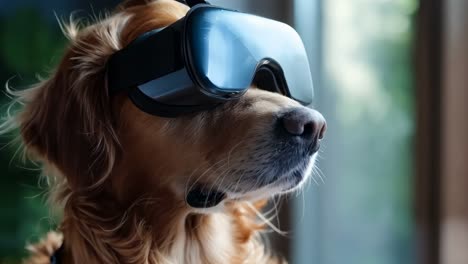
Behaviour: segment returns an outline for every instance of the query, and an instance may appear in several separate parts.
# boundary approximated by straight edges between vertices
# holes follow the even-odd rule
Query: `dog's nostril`
[[[307,122],[304,126],[304,130],[302,134],[300,135],[305,136],[311,135],[315,132],[314,131],[315,124],[312,122],[308,123]]]
[[[318,112],[314,110],[306,108],[297,108],[284,114],[281,118],[281,123],[284,129],[289,135],[294,136],[299,136],[307,141],[314,142],[318,139],[322,139],[326,130],[326,122],[322,115]]]
[[[292,135],[299,136],[303,134],[308,130],[312,130],[311,125],[309,124],[305,124],[298,118],[292,115],[288,115],[284,117],[283,116],[282,123],[283,127],[285,128],[288,133]]]

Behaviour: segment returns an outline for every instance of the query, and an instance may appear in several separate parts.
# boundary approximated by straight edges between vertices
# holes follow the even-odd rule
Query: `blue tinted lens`
[[[247,89],[251,84],[256,72],[257,67],[264,59],[271,59],[280,65],[291,97],[303,103],[311,103],[313,96],[313,85],[307,56],[302,41],[296,31],[288,25],[279,22],[248,14],[207,6],[203,6],[193,10],[188,19],[186,33],[187,49],[191,67],[201,85],[208,90],[220,90],[224,92]]]

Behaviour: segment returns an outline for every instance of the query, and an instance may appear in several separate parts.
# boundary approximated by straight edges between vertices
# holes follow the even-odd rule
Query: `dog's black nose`
[[[318,112],[308,108],[302,107],[300,108],[296,108],[283,114],[280,118],[281,125],[288,136],[297,137],[304,141],[310,148],[313,153],[317,152],[319,147],[319,139],[323,139],[327,126],[326,122],[323,116]]]

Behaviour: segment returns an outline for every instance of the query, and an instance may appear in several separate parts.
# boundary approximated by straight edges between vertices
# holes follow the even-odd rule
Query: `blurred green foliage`
[[[17,263],[25,253],[24,247],[28,241],[36,241],[45,232],[55,226],[45,205],[44,190],[40,188],[37,166],[29,163],[24,164],[20,158],[22,154],[18,144],[12,140],[18,136],[16,132],[9,135],[0,137],[0,226],[0,263]],[[37,81],[36,74],[47,75],[51,68],[56,64],[66,42],[57,23],[51,23],[43,18],[37,10],[31,9],[21,9],[0,18],[0,81],[3,85],[9,80],[9,85],[16,89],[20,89]],[[1,117],[5,117],[5,112],[9,104],[9,98],[2,92],[0,97]]]
[[[2,32],[0,40],[2,44],[0,52],[2,61],[7,69],[12,69],[20,74],[30,75],[44,70],[44,65],[53,65],[54,59],[58,55],[64,44],[64,39],[58,31],[59,27],[55,24],[55,29],[48,23],[42,19],[38,12],[33,9],[20,9],[12,16],[7,18],[2,27]]]

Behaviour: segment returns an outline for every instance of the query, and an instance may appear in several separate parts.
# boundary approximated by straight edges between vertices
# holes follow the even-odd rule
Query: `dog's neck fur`
[[[190,213],[183,203],[168,200],[168,193],[162,201],[155,199],[146,201],[142,199],[140,204],[136,204],[125,210],[119,210],[117,206],[105,197],[93,197],[93,201],[101,201],[97,204],[89,203],[73,194],[68,198],[64,213],[64,220],[61,226],[64,238],[65,249],[62,257],[62,263],[149,263],[227,263],[226,260],[231,260],[231,263],[277,263],[275,259],[268,256],[258,238],[262,226],[256,223],[254,211],[244,203],[234,203],[226,205],[226,213],[196,214]]]

